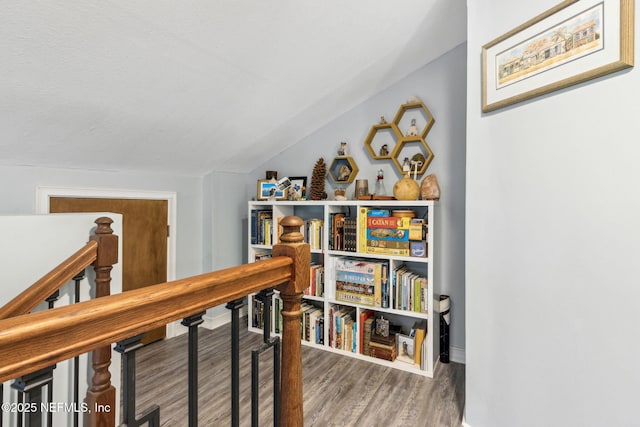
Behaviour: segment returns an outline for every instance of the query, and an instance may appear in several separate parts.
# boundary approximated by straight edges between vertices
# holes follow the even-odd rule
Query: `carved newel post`
[[[309,286],[310,264],[310,246],[304,243],[300,227],[305,223],[299,217],[287,216],[280,221],[284,231],[281,237],[282,243],[273,247],[272,257],[287,256],[293,259],[293,277],[289,282],[278,286],[283,303],[282,316],[282,341],[281,396],[281,415],[280,419],[283,426],[290,427],[303,426],[302,364],[300,319],[303,290]]]
[[[115,394],[115,389],[111,383],[111,375],[109,369],[111,362],[111,346],[105,346],[92,351],[92,366],[94,372],[91,385],[87,393],[86,401],[90,409],[86,421],[88,426],[115,426],[116,403]],[[96,259],[93,264],[96,284],[95,293],[95,298],[110,296],[111,272],[114,264],[118,263],[118,236],[113,234],[111,225],[114,221],[107,217],[100,217],[95,221],[97,228],[91,240],[98,242]],[[105,329],[110,325],[104,325]]]

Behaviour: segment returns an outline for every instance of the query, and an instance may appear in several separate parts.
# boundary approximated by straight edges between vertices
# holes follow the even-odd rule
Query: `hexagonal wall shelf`
[[[372,159],[376,160],[383,159],[392,159],[391,154],[402,135],[394,123],[387,123],[386,121],[372,126],[365,140],[365,146],[369,153]]]
[[[402,136],[420,136],[425,139],[435,120],[433,116],[424,103],[420,101],[411,102],[401,105],[393,121],[401,133]],[[413,119],[416,122],[412,123]]]
[[[402,164],[405,158],[412,159],[414,155],[421,154],[426,159],[417,171],[417,175],[421,175],[425,173],[427,168],[434,156],[433,152],[424,139],[420,136],[408,136],[401,139],[396,146],[392,155],[393,161],[398,171],[402,174],[404,174]],[[411,172],[413,175],[413,168]]]
[[[353,182],[359,170],[359,168],[351,156],[336,156],[333,160],[328,170],[328,174],[334,183],[339,184],[344,184]]]

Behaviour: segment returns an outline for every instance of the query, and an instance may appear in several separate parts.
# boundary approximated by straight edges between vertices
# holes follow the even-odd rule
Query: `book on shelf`
[[[364,322],[364,326],[362,327],[363,331],[362,343],[361,347],[361,354],[369,355],[369,345],[374,324],[375,320],[373,316],[367,318]]]
[[[305,221],[304,233],[305,235],[305,241],[309,244],[311,249],[322,249],[322,240],[324,225],[322,219],[312,218]]]
[[[357,246],[358,233],[357,224],[357,219],[353,217],[344,217],[344,233],[343,250],[349,252],[357,252],[358,247]]]
[[[306,295],[318,297],[322,297],[324,294],[324,266],[322,265],[312,263],[310,267],[310,283],[309,287],[304,290],[302,294]]]
[[[251,212],[250,224],[251,230],[251,244],[265,244],[265,228],[264,223],[266,219],[271,220],[273,216],[272,209],[252,209]]]
[[[422,366],[422,357],[423,343],[426,337],[427,321],[426,319],[418,319],[414,324],[412,329],[414,340],[414,352],[415,350],[414,359],[414,364]]]
[[[371,325],[373,321],[373,317],[374,313],[372,310],[364,310],[360,312],[359,322],[360,326],[359,337],[359,352],[362,354],[369,354],[365,352],[365,340],[367,332],[370,334],[371,330]],[[368,349],[369,336],[366,340],[367,348]],[[369,324],[367,328],[367,322],[370,318]]]
[[[392,273],[390,279],[390,295],[392,299],[390,307],[399,310],[427,313],[428,309],[428,282],[427,278],[408,269],[406,265],[403,264],[396,267]]]
[[[342,251],[344,250],[344,230],[345,214],[340,212],[338,213],[332,213],[329,215],[331,226],[329,229],[329,242],[331,250]]]
[[[333,348],[351,351],[352,345],[355,313],[355,309],[351,307],[332,305],[329,314],[330,318],[329,335],[330,346]]]
[[[260,260],[272,258],[272,254],[270,250],[264,250],[260,251],[256,251],[254,255],[254,260],[256,261],[260,261]]]

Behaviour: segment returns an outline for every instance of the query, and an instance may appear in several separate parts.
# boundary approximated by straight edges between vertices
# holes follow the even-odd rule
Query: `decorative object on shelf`
[[[411,119],[411,124],[407,131],[407,136],[417,136],[418,134],[418,129],[416,123],[416,119],[414,118]]]
[[[325,191],[325,177],[327,173],[326,170],[326,165],[323,158],[319,158],[319,159],[314,166],[311,179],[310,198],[312,200],[323,200],[327,198],[327,195]]]
[[[375,333],[384,337],[388,337],[389,335],[389,320],[385,319],[382,315],[379,319],[376,319]]]
[[[267,180],[257,180],[257,200],[287,200],[287,189],[282,190],[278,189],[278,182],[273,179]]]
[[[386,189],[384,183],[384,172],[381,168],[380,170],[378,170],[376,181],[374,194],[377,196],[386,196]]]
[[[395,183],[393,189],[393,194],[397,200],[417,200],[420,194],[420,187],[417,182],[413,179],[407,174],[407,175],[402,178]]]
[[[391,159],[391,153],[397,142],[402,136],[396,125],[393,123],[388,123],[382,115],[381,118],[380,123],[373,125],[370,130],[365,140],[364,144],[372,159],[376,160],[387,159]]]
[[[346,190],[342,188],[338,188],[334,190],[334,200],[339,201],[343,201],[347,199],[346,196]]]
[[[403,138],[399,141],[391,155],[393,161],[396,166],[396,169],[404,175],[406,172],[405,162],[408,157],[409,160],[409,167],[410,171],[414,170],[411,164],[411,160],[424,159],[415,172],[417,175],[421,175],[425,173],[427,168],[434,157],[434,155],[431,149],[423,138],[419,136],[408,136]],[[401,163],[399,159],[406,159]]]
[[[564,1],[482,47],[482,112],[488,112],[596,78],[633,66],[634,2],[625,0],[587,0],[583,1]]]
[[[369,195],[368,179],[358,179],[356,181],[354,198],[356,199],[367,196]]]
[[[431,174],[422,179],[420,187],[421,198],[424,200],[439,200],[440,196],[440,189],[439,184],[437,178],[435,174]]]
[[[307,177],[288,177],[291,182],[291,186],[288,191],[289,200],[306,200],[306,189]]]
[[[338,153],[338,156],[347,156],[347,142],[344,141],[340,143],[340,146],[337,153]]]
[[[359,170],[359,169],[353,158],[348,156],[336,156],[333,160],[329,168],[328,174],[334,183],[339,184],[348,184],[353,182]]]
[[[408,157],[405,157],[402,164],[402,172],[405,173],[409,173],[411,170],[411,165],[410,161]]]
[[[266,180],[270,180],[272,179],[277,180],[278,178],[278,172],[276,171],[266,171]]]

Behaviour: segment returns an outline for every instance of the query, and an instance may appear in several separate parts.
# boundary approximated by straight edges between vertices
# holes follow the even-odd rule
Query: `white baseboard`
[[[450,347],[449,352],[450,360],[457,363],[465,364],[466,362],[465,349],[460,348],[456,347]]]
[[[205,314],[203,317],[203,322],[202,327],[212,330],[231,322],[231,312],[228,311],[216,316],[209,316]],[[187,332],[188,328],[182,325],[180,319],[167,325],[167,338],[174,338]],[[247,309],[246,305],[240,308],[240,317],[247,316]]]
[[[227,311],[217,316],[209,316],[207,315],[203,316],[204,324],[203,322],[202,327],[212,330],[231,322],[231,311]],[[247,316],[247,306],[245,305],[240,308],[240,317]]]

